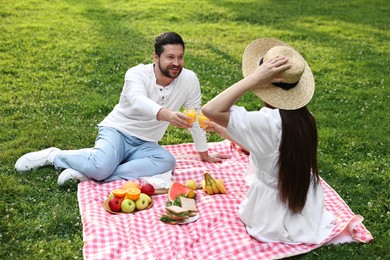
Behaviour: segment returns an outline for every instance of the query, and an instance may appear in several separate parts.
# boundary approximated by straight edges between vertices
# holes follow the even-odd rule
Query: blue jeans
[[[56,169],[61,168],[70,168],[79,171],[88,177],[99,181],[103,180],[107,182],[121,179],[132,180],[138,179],[145,176],[151,176],[169,171],[174,169],[176,162],[172,154],[155,142],[144,141],[138,138],[121,133],[114,129],[109,127],[99,127],[98,135],[96,139],[94,148],[89,148],[77,150],[63,150],[54,158],[54,166]]]

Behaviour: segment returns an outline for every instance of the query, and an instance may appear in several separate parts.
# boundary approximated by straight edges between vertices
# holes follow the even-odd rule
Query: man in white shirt
[[[184,54],[185,46],[181,36],[173,32],[167,32],[159,35],[155,42],[154,64],[140,64],[126,71],[124,86],[118,103],[107,117],[98,125],[99,129],[94,148],[75,150],[63,150],[53,147],[41,151],[28,153],[19,158],[15,165],[16,171],[29,171],[43,166],[52,165],[57,169],[65,169],[58,178],[58,184],[62,185],[67,181],[73,179],[80,181],[91,179],[108,182],[120,179],[132,180],[145,176],[152,176],[173,170],[175,166],[175,157],[157,143],[165,133],[169,124],[182,128],[190,128],[196,149],[199,153],[202,160],[209,162],[219,162],[228,156],[219,154],[209,155],[207,151],[207,143],[205,134],[196,121],[193,125],[186,120],[190,119],[179,110],[182,106],[195,108],[201,106],[201,93],[199,81],[195,73],[184,68]]]

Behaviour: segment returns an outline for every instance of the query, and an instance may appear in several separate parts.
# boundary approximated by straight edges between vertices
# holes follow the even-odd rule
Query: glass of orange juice
[[[205,129],[208,126],[203,122],[205,121],[209,121],[209,119],[205,116],[203,114],[200,109],[198,112],[198,121],[201,128]]]
[[[190,123],[194,123],[196,119],[197,113],[197,111],[193,108],[187,108],[187,106],[184,110],[184,114],[189,117],[191,118],[188,120],[186,120]]]

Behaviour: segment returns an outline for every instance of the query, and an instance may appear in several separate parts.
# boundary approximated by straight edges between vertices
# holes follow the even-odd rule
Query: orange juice
[[[191,118],[192,119],[188,120],[189,123],[193,123],[195,122],[197,113],[195,109],[185,109],[184,112],[185,115]]]
[[[208,126],[203,122],[205,121],[209,121],[209,119],[201,113],[198,114],[198,119],[200,127],[202,128],[206,128]]]

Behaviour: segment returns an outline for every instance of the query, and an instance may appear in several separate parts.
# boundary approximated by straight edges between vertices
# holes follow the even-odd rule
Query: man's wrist
[[[206,151],[200,152],[198,152],[202,160],[206,160],[210,157],[209,156],[207,149]]]
[[[169,116],[170,112],[170,110],[166,108],[162,107],[158,112],[156,116],[156,119],[159,121],[168,121]]]

